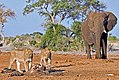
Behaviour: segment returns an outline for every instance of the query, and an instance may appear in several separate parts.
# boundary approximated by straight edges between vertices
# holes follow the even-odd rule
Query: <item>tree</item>
[[[3,32],[2,32],[6,22],[7,22],[9,16],[10,17],[15,17],[15,13],[10,9],[5,7],[4,5],[0,4],[0,25],[1,23],[0,32],[0,37],[1,39],[0,44],[3,45],[4,41],[4,36]]]
[[[75,20],[71,26],[71,30],[73,31],[72,36],[74,33],[74,37],[80,37],[81,39],[81,30],[82,22],[76,21]]]
[[[57,24],[55,23],[61,24],[61,22],[65,19],[74,19],[72,20],[78,19],[82,19],[80,18],[84,19],[87,14],[91,11],[103,11],[103,10],[105,7],[105,5],[98,0],[27,0],[26,3],[27,3],[23,13],[25,15],[35,11],[35,10],[38,11],[39,15],[42,15],[46,17],[46,24],[52,23],[53,24]],[[55,27],[53,27],[53,28],[55,32]]]
[[[61,50],[61,49],[65,44],[65,39],[63,37],[62,32],[66,30],[67,29],[63,26],[58,24],[54,25],[53,25],[49,28],[47,30],[43,37],[41,39],[41,48],[48,47],[53,50]],[[54,26],[56,26],[56,31],[55,34],[52,28]]]
[[[43,34],[39,32],[35,32],[32,34],[31,35],[35,37],[39,37],[43,35]]]
[[[75,40],[73,44],[76,46],[77,50],[82,50],[84,47],[84,43],[82,39],[81,32],[82,22],[78,21],[74,21],[72,25],[71,26],[71,30],[73,31],[72,36],[73,34],[74,40]]]

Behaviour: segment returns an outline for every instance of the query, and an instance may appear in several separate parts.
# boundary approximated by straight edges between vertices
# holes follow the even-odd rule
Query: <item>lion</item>
[[[24,64],[25,70],[27,73],[28,69],[29,71],[32,65],[33,53],[33,51],[31,49],[28,48],[24,49],[16,49],[11,52],[10,57],[10,63],[8,69],[11,69],[11,66],[15,60],[17,64],[17,70],[22,73],[23,73],[20,69],[20,63],[23,62]],[[27,65],[27,63],[28,63],[28,64]]]
[[[47,68],[50,69],[51,67],[51,50],[50,50],[47,48],[46,48],[42,50],[41,53],[41,61],[40,62],[41,66],[45,67],[44,66],[46,67],[47,70]]]

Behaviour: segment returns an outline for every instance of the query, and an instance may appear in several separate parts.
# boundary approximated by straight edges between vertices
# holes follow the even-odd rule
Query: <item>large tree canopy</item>
[[[54,24],[56,23],[60,23],[65,19],[66,19],[70,18],[74,20],[79,19],[77,20],[81,19],[80,20],[85,18],[86,15],[91,11],[104,11],[102,10],[106,8],[104,4],[97,0],[27,0],[26,3],[27,3],[23,13],[24,15],[36,11],[40,14],[38,15],[42,15],[46,17],[46,23],[50,23],[49,22]]]

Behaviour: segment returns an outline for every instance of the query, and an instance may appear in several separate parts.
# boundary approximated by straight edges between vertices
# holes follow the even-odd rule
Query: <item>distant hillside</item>
[[[28,34],[26,34],[18,35],[14,37],[5,37],[5,41],[4,46],[9,46],[15,48],[21,48],[26,46],[33,47],[37,47],[35,48],[39,47],[40,41],[41,43],[41,38],[43,35],[43,34],[39,32],[35,32],[31,34],[26,33]]]

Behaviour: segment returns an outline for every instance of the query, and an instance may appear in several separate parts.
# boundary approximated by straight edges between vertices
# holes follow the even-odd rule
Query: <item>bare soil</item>
[[[0,73],[0,80],[119,80],[119,55],[113,54],[109,54],[108,59],[104,60],[100,59],[86,59],[86,55],[76,54],[53,54],[52,57],[52,71],[49,73],[35,73],[33,74],[27,73],[23,76],[10,76],[9,73]],[[9,57],[10,57],[9,53],[6,52],[2,53],[4,52],[0,53],[0,71],[2,71],[2,69],[7,68],[9,64]],[[40,59],[40,54],[35,54],[33,60],[33,64],[39,63]],[[12,68],[15,69],[16,69],[16,63],[13,63]],[[22,63],[21,68],[23,70],[24,70],[23,65]]]

